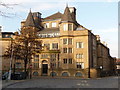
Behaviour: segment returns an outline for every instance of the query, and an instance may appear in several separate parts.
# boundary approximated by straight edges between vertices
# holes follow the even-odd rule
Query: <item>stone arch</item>
[[[76,72],[75,75],[77,77],[83,77],[83,73],[79,72]]]
[[[36,71],[34,71],[33,74],[34,76],[38,76],[40,74]]]
[[[70,76],[69,72],[62,72],[62,76],[66,77]]]
[[[54,75],[52,76],[57,76],[57,73],[53,71],[53,72],[50,73],[50,77],[51,76]]]
[[[44,61],[43,59],[42,64],[48,64],[48,63],[45,59]]]

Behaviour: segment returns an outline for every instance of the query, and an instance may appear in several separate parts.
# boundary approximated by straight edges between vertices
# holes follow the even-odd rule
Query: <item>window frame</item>
[[[76,48],[83,48],[83,42],[76,42]]]

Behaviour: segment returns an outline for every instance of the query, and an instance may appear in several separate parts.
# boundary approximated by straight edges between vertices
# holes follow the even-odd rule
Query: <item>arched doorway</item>
[[[48,73],[48,62],[45,60],[43,60],[42,63],[42,75],[47,75]]]

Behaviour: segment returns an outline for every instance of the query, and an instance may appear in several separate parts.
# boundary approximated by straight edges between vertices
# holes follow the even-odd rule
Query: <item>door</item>
[[[48,71],[48,64],[42,64],[42,75],[47,75]]]

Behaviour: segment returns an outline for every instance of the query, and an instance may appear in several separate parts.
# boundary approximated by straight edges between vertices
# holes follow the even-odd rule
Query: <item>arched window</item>
[[[64,72],[63,71],[62,76],[68,76],[70,75],[66,72]]]
[[[56,72],[52,72],[51,71],[50,76],[57,76]]]
[[[38,76],[40,74],[37,72],[33,72],[34,77],[35,76]]]
[[[83,76],[82,73],[78,72],[74,75],[78,77],[79,77]]]

